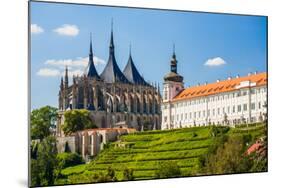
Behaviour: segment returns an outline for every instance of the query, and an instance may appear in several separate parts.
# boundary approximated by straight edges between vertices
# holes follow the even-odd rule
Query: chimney
[[[200,86],[200,83],[198,83],[197,86]]]
[[[231,76],[230,75],[227,79],[227,80],[231,80]]]
[[[257,71],[255,71],[254,73],[256,76],[257,72]]]
[[[248,75],[249,77],[251,74],[251,72],[249,72]]]
[[[216,83],[217,81],[217,83],[220,82],[220,79],[217,79]]]
[[[205,85],[207,85],[208,84],[207,80],[204,84]]]
[[[240,77],[239,74],[235,77],[238,78]]]

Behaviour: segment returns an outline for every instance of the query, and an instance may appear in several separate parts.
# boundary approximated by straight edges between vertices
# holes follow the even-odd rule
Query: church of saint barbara
[[[59,92],[59,114],[57,130],[57,136],[63,136],[62,125],[64,122],[64,112],[68,110],[77,109],[86,109],[91,112],[91,116],[95,124],[100,128],[111,128],[124,126],[138,130],[148,129],[148,130],[159,129],[161,128],[161,115],[160,111],[161,97],[159,89],[159,85],[148,83],[141,75],[134,64],[132,56],[130,51],[128,61],[123,71],[120,70],[115,58],[115,51],[114,44],[113,31],[111,28],[111,32],[109,48],[109,55],[107,63],[101,74],[98,74],[94,62],[94,56],[92,46],[92,41],[90,41],[89,59],[86,71],[83,76],[73,76],[72,80],[72,84],[69,83],[68,68],[66,67],[64,79],[62,77]]]

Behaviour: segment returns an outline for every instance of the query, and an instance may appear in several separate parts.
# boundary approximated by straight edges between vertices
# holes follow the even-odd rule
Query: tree
[[[66,111],[64,114],[65,119],[64,123],[63,128],[64,133],[67,135],[80,130],[93,128],[97,128],[95,124],[93,122],[90,116],[90,111],[83,109],[73,109],[75,110]]]
[[[158,165],[158,169],[156,170],[156,174],[155,174],[157,178],[166,178],[175,177],[179,177],[181,176],[181,172],[179,167],[176,162],[171,161],[168,161],[164,162],[159,162]]]
[[[248,172],[252,164],[251,163],[248,157],[244,155],[245,147],[245,145],[243,137],[239,136],[228,137],[228,141],[223,144],[221,144],[213,154],[207,156],[205,163],[205,170],[207,174],[218,174],[235,173]]]
[[[56,124],[57,116],[57,108],[55,108],[50,106],[46,106],[39,109],[36,109],[31,112],[31,138],[34,139],[39,139],[41,140],[46,137],[50,135],[50,128],[55,128]]]
[[[57,165],[56,154],[57,156],[56,139],[56,138],[52,136],[45,137],[38,147],[38,153],[37,164],[32,167],[35,172],[37,169],[39,173],[40,185],[40,186],[53,185],[55,179],[54,172]],[[38,168],[36,169],[33,168]],[[38,185],[33,185],[36,186]]]

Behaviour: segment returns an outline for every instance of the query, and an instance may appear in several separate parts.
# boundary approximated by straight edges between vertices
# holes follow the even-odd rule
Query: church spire
[[[63,81],[63,77],[61,77],[60,89],[61,91],[65,88],[63,88],[64,84]]]
[[[113,20],[112,18],[111,25],[111,33],[109,49],[109,56],[107,64],[104,69],[100,76],[106,83],[113,83],[117,81],[120,82],[126,83],[130,83],[127,79],[123,74],[117,64],[114,53],[114,48],[113,31]]]
[[[176,59],[175,50],[175,44],[173,42],[173,56],[171,56],[175,59]]]
[[[173,44],[173,53],[172,58],[170,64],[171,68],[171,72],[173,72],[177,74],[177,63],[175,51],[175,44]]]
[[[113,31],[113,19],[112,17],[111,24],[111,31],[110,44],[109,49],[110,47],[110,55],[114,54],[114,46]]]
[[[66,64],[65,73],[65,85],[68,86],[68,68]]]
[[[92,33],[90,33],[90,48],[89,57],[93,57],[92,44]]]
[[[100,79],[100,78],[97,72],[95,67],[93,58],[94,56],[93,57],[92,41],[92,33],[90,33],[90,43],[89,58],[88,67],[87,65],[86,73],[87,77],[91,77],[93,78]]]
[[[131,44],[130,42],[129,49],[129,57],[131,57]]]

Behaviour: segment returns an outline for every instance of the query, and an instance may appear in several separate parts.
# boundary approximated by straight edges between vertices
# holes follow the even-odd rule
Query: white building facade
[[[162,122],[161,129],[168,129],[197,126],[218,125],[234,125],[244,123],[251,123],[264,121],[267,117],[267,73],[255,73],[242,77],[229,78],[226,80],[218,80],[214,83],[199,85],[184,89],[183,78],[176,72],[177,61],[174,53],[171,63],[171,72],[164,77],[163,98],[162,107]]]

